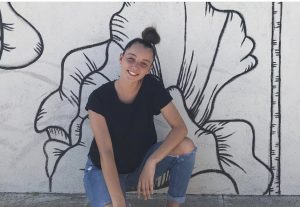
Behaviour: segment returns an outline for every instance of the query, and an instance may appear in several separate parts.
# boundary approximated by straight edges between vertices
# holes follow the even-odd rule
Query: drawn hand
[[[137,189],[138,193],[138,198],[140,198],[141,193],[144,197],[144,200],[151,199],[151,195],[153,194],[153,190],[154,176],[155,172],[156,164],[150,160],[148,160],[145,165],[140,175]]]

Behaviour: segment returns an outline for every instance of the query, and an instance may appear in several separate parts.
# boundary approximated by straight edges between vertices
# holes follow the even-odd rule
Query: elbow
[[[182,128],[183,128],[182,131],[183,129],[183,134],[185,138],[188,134],[188,130],[185,124],[184,125]]]
[[[170,129],[179,136],[183,138],[187,136],[188,132],[187,126],[186,126],[184,122],[183,122],[179,124],[174,126],[171,126],[172,129]]]
[[[113,154],[113,150],[111,149],[107,149],[103,150],[100,150],[99,152],[100,156],[104,157],[108,156],[112,156]]]
[[[178,132],[181,132],[179,133],[183,136],[181,137],[186,137],[188,133],[188,130],[186,125],[184,124],[186,123],[182,123],[182,124],[178,126]]]

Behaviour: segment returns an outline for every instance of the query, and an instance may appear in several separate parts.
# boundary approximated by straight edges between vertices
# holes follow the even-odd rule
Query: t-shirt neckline
[[[115,83],[117,79],[112,82],[112,86],[114,94],[118,102],[119,103],[126,106],[130,106],[134,105],[141,93],[142,89],[144,85],[144,82],[145,76],[142,81],[142,83],[139,89],[137,94],[134,99],[131,103],[125,103],[119,99],[119,98],[115,85]]]

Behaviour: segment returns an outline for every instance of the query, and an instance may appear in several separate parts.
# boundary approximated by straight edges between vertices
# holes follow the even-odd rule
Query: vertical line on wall
[[[270,195],[280,195],[281,193],[280,185],[281,165],[281,115],[280,92],[281,80],[280,76],[281,64],[281,31],[282,9],[282,2],[272,2],[272,29],[271,52],[271,115],[270,138],[270,165],[271,169],[274,174],[274,179],[271,185],[269,192]]]
[[[49,182],[49,192],[52,192],[52,177],[50,177],[48,178]]]
[[[184,75],[183,73],[185,69],[186,65],[185,67],[186,61],[186,47],[187,31],[187,15],[186,2],[184,2],[184,16],[185,14],[184,19],[185,17],[184,22],[185,20],[184,25],[184,43],[182,63],[181,64],[179,73],[177,81],[177,84],[176,84],[180,89],[181,87],[181,85],[183,81],[183,75]]]

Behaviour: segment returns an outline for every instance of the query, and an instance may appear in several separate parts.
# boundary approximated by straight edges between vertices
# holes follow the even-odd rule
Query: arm
[[[117,170],[115,162],[112,144],[111,139],[105,118],[101,115],[91,110],[88,110],[89,117],[91,126],[100,155],[100,159],[102,170],[107,187],[113,203],[113,207],[125,207],[125,199],[121,187]]]
[[[153,194],[153,184],[154,176],[156,165],[159,162],[165,157],[170,154],[173,149],[184,139],[187,134],[187,128],[181,116],[175,106],[172,102],[171,102],[161,109],[161,113],[171,127],[171,129],[165,140],[161,145],[148,159],[144,167],[139,179],[138,188],[138,195],[140,196],[141,193],[143,193],[145,199],[149,199],[151,197],[150,194]]]
[[[187,133],[187,128],[182,118],[174,104],[171,102],[161,109],[161,113],[168,123],[170,125],[171,129],[165,140],[161,145],[148,159],[149,162],[152,162],[156,164],[162,160],[165,157],[170,154],[173,149],[186,137]]]

